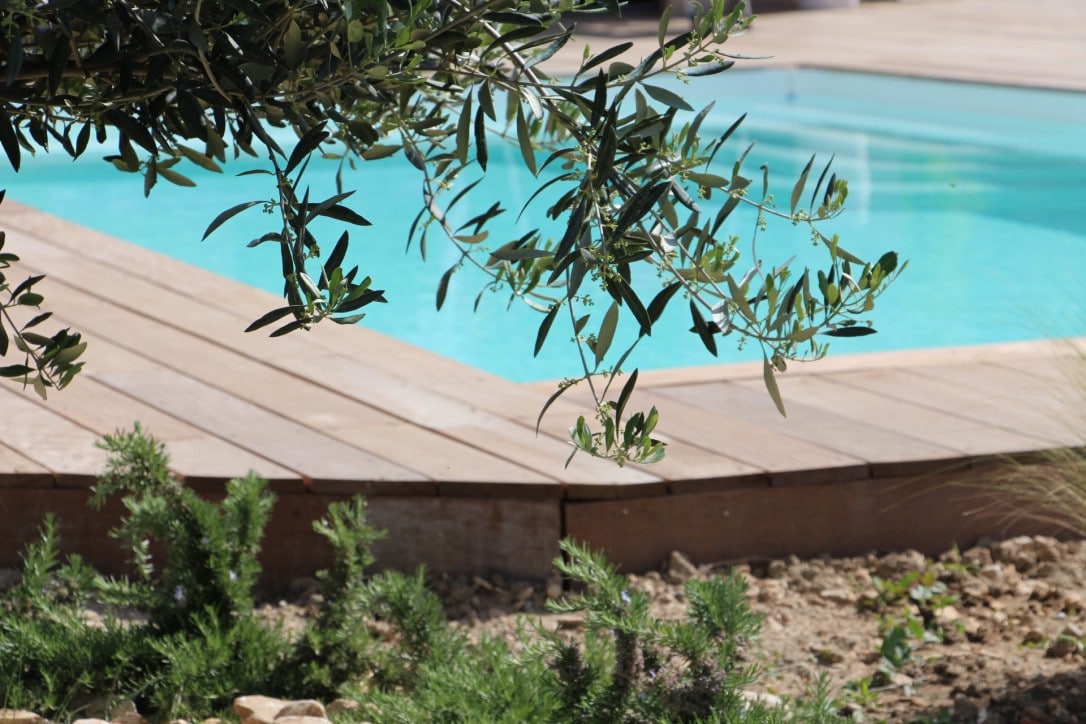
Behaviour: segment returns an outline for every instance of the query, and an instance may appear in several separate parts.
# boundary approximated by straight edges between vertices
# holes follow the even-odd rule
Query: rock
[[[233,703],[233,709],[241,719],[244,724],[271,724],[286,704],[284,700],[260,695],[249,695],[236,698]]]
[[[1045,536],[1036,536],[1024,544],[1024,550],[1030,554],[1037,562],[1057,562],[1060,558],[1058,541],[1053,538]]]
[[[1077,640],[1065,637],[1059,637],[1050,643],[1045,652],[1046,658],[1064,658],[1081,650],[1081,644]]]
[[[331,724],[330,720],[324,717],[306,716],[285,716],[276,718],[276,724]]]
[[[38,724],[43,721],[42,717],[33,712],[24,710],[8,709],[0,709],[0,724]]]
[[[302,717],[315,718],[326,718],[326,713],[325,708],[320,702],[313,700],[297,700],[287,703],[277,714],[274,719],[278,720],[289,717],[296,718]]]
[[[699,572],[698,568],[682,553],[678,551],[672,551],[669,556],[667,572],[668,578],[673,582],[681,583],[698,576]]]
[[[1034,629],[1030,629],[1023,635],[1022,642],[1025,645],[1033,645],[1042,643],[1046,640],[1046,636],[1041,631]]]
[[[956,721],[981,721],[980,716],[981,709],[979,705],[964,695],[960,694],[954,697],[953,704],[953,712]]]
[[[783,702],[782,697],[767,693],[747,691],[745,690],[739,693],[740,698],[747,704],[759,703],[769,707],[780,707]]]
[[[812,647],[811,652],[814,656],[817,662],[822,665],[832,665],[844,661],[845,657],[841,652],[834,649],[826,648]]]
[[[934,617],[935,621],[942,625],[952,624],[961,620],[962,616],[958,609],[954,606],[948,605],[940,608],[935,612]]]
[[[909,572],[924,570],[927,564],[927,558],[921,553],[915,550],[907,550],[896,554],[885,556],[876,563],[874,573],[879,577],[885,580],[895,579]]]
[[[858,597],[853,591],[843,588],[832,588],[819,591],[819,596],[823,599],[830,602],[842,605],[849,605],[855,603]]]
[[[83,719],[77,719],[71,722],[71,724],[111,724],[108,720],[93,718],[85,718]]]
[[[561,577],[550,577],[546,583],[546,594],[547,598],[552,600],[560,598],[563,594],[563,583]]]
[[[785,561],[778,559],[774,559],[769,562],[766,569],[766,574],[769,579],[779,579],[784,577],[787,573],[787,565]]]
[[[360,710],[361,704],[356,700],[344,698],[339,698],[332,701],[326,708],[326,715],[351,714]],[[350,717],[353,719],[356,717]]]

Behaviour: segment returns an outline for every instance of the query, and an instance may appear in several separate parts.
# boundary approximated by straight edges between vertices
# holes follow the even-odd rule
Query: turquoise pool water
[[[811,70],[791,71],[735,71],[690,84],[681,91],[698,108],[716,97],[716,112],[703,133],[721,132],[743,111],[749,117],[721,163],[726,169],[751,140],[758,140],[746,163],[749,175],[768,162],[777,198],[786,200],[797,173],[813,152],[823,161],[836,154],[835,169],[850,182],[849,210],[828,229],[840,234],[844,247],[872,258],[891,248],[910,260],[909,269],[882,298],[874,316],[879,335],[831,343],[831,353],[973,344],[1085,333],[1082,274],[1086,269],[1086,219],[1080,198],[1086,190],[1086,95],[971,85]],[[471,312],[481,281],[457,274],[442,312],[434,311],[434,294],[440,276],[456,259],[456,251],[432,240],[425,265],[414,247],[405,253],[406,230],[418,207],[420,179],[409,165],[391,160],[363,166],[363,172],[345,174],[346,186],[359,188],[350,205],[375,223],[352,232],[354,262],[386,291],[390,304],[369,306],[365,325],[514,380],[552,379],[578,371],[576,353],[557,324],[538,359],[531,355],[539,315],[517,305],[507,311],[505,296],[487,296],[476,315]],[[255,208],[229,222],[205,242],[198,241],[212,217],[235,203],[268,196],[265,177],[235,177],[231,173],[262,165],[256,158],[232,164],[226,175],[198,174],[198,189],[183,189],[161,182],[145,201],[139,177],[120,173],[92,153],[76,163],[57,153],[25,162],[23,172],[4,181],[12,197],[41,209],[277,293],[278,253],[269,246],[246,250],[245,243],[275,225]],[[682,304],[636,352],[632,362],[644,369],[704,364],[758,358],[757,349],[739,351],[725,341],[714,359],[692,333]],[[504,156],[492,149],[491,171],[474,208],[459,211],[465,220],[500,197],[512,217],[535,188],[534,180],[521,173],[515,149]],[[774,223],[759,238],[758,252],[768,264],[811,251],[809,240],[800,228]],[[332,193],[331,166],[324,175],[309,172],[315,195]],[[749,240],[752,218],[730,220],[731,231]]]

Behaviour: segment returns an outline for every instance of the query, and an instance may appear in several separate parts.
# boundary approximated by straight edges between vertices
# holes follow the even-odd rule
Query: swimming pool
[[[813,151],[824,160],[836,154],[835,168],[850,184],[848,210],[827,229],[840,234],[844,246],[865,257],[893,248],[910,261],[910,268],[881,300],[873,316],[880,333],[860,340],[833,340],[831,353],[983,343],[1082,333],[1081,271],[1086,269],[1086,217],[1078,209],[1086,181],[1086,95],[979,86],[814,70],[764,71],[735,71],[686,86],[682,92],[697,108],[716,97],[715,127],[702,126],[706,136],[724,130],[741,112],[749,115],[723,163],[728,167],[750,140],[758,140],[746,163],[750,173],[768,162],[779,198],[786,198],[796,176]],[[384,290],[391,304],[368,306],[365,325],[514,380],[551,379],[577,372],[576,356],[556,328],[537,359],[531,353],[539,315],[517,306],[506,312],[505,297],[488,296],[473,319],[472,309],[480,283],[456,275],[442,312],[434,311],[434,293],[441,275],[457,258],[456,251],[432,242],[424,265],[415,250],[404,253],[407,226],[418,208],[419,179],[407,163],[381,162],[344,181],[359,190],[350,204],[375,224],[352,232],[354,262]],[[197,190],[160,183],[145,201],[140,177],[120,173],[94,156],[74,163],[56,154],[32,160],[8,185],[12,197],[46,211],[278,293],[278,252],[271,248],[245,249],[246,242],[267,230],[269,220],[254,209],[234,219],[203,243],[198,240],[211,219],[229,205],[267,196],[266,177],[234,177],[231,172],[261,166],[257,159],[235,163],[225,175],[200,174]],[[678,305],[631,358],[633,365],[648,369],[758,358],[756,348],[739,353],[725,341],[714,359],[688,331],[689,320]],[[474,209],[461,209],[466,219],[500,197],[507,208],[518,209],[535,188],[535,180],[510,172],[520,166],[515,148],[504,156],[492,147],[491,172]],[[810,248],[803,229],[774,223],[759,238],[759,253],[772,264]],[[752,218],[730,219],[731,231],[749,240]],[[323,190],[314,171],[308,173],[315,195],[332,189],[331,170]]]

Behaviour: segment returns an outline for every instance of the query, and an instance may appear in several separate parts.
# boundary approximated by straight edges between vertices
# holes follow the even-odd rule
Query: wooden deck
[[[85,506],[87,490],[105,460],[94,440],[138,421],[168,445],[176,472],[192,487],[214,495],[228,478],[253,470],[268,478],[280,499],[266,547],[266,567],[275,582],[311,572],[327,555],[309,528],[330,500],[357,492],[368,495],[372,520],[391,533],[377,553],[386,565],[464,572],[500,571],[529,577],[547,576],[561,535],[572,535],[606,550],[628,568],[654,567],[674,548],[701,560],[907,547],[927,550],[997,532],[1001,520],[964,514],[985,503],[977,489],[953,482],[983,472],[998,458],[1083,443],[1063,370],[1077,354],[1067,345],[1032,343],[833,358],[791,371],[780,381],[790,416],[782,420],[762,388],[760,364],[642,373],[640,404],[660,408],[671,453],[660,466],[618,468],[580,455],[566,468],[568,425],[586,410],[572,393],[553,406],[538,437],[533,424],[550,388],[511,383],[362,328],[324,327],[274,340],[241,332],[249,322],[278,303],[274,297],[8,201],[0,209],[0,225],[27,272],[49,273],[43,290],[57,318],[82,332],[90,343],[85,371],[73,386],[43,402],[30,392],[0,385],[0,515],[0,567],[11,565],[47,510],[60,514],[67,546],[108,567],[118,563],[115,545],[103,536],[118,510],[92,515]],[[864,37],[861,21],[880,27],[891,10],[926,30],[933,11],[998,15],[992,8],[1015,8],[1004,20],[1022,24],[1017,2],[947,0],[930,4],[872,4],[834,25]],[[764,38],[801,35],[796,13],[766,17]],[[960,24],[958,35],[985,38],[991,29]],[[1076,0],[1038,4],[1080,13]],[[858,52],[853,66],[874,69],[870,57]],[[835,13],[807,13],[815,23]]]

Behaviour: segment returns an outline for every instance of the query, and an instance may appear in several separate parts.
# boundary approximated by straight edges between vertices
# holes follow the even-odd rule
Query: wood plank
[[[171,469],[197,488],[221,489],[226,479],[253,471],[282,487],[290,482],[302,483],[299,474],[209,434],[115,390],[94,379],[91,373],[84,373],[78,381],[61,392],[51,394],[49,401],[42,401],[31,393],[23,393],[26,399],[91,431],[98,437],[121,430],[130,430],[137,421],[146,431],[165,444],[171,460]],[[98,369],[104,347],[92,340],[85,357],[89,369]]]
[[[367,500],[368,523],[388,532],[388,536],[375,544],[376,569],[390,568],[410,572],[424,564],[432,574],[502,574],[512,578],[542,580],[551,574],[560,535],[559,502],[554,500],[425,498],[378,497]],[[92,515],[87,505],[88,491],[79,489],[6,489],[0,499],[0,511],[12,524],[0,526],[0,568],[16,566],[24,546],[37,538],[39,524],[47,512],[57,515],[61,525],[62,553],[79,552],[93,566],[109,574],[128,572],[127,558],[117,542],[108,536],[108,530],[119,524],[122,510],[116,498]],[[262,545],[263,584],[272,590],[285,589],[295,577],[309,577],[331,563],[331,551],[325,540],[312,531],[312,523],[324,514],[328,505],[344,496],[283,494],[278,496]]]
[[[127,330],[122,342],[130,352],[218,387],[386,459],[396,453],[391,462],[418,470],[420,461],[431,461],[431,456],[419,456],[419,450],[440,448],[448,455],[443,462],[421,465],[436,475],[445,475],[456,481],[554,484],[554,480],[485,452],[419,428],[409,429],[414,441],[412,445],[378,445],[379,430],[396,428],[405,436],[409,431],[397,418],[355,399],[350,399],[333,390],[239,354],[173,327],[163,326],[134,313],[62,284],[53,283],[51,302],[78,308],[89,315],[77,322],[58,315],[58,320],[80,328],[96,346],[101,346],[101,338],[116,329]],[[108,359],[126,369],[146,368],[136,359],[121,360],[120,348],[114,346]],[[90,358],[92,372],[108,369],[106,360]],[[206,471],[193,471],[193,476],[206,477]]]
[[[0,491],[11,488],[50,488],[55,486],[56,482],[51,472],[43,466],[33,461],[6,445],[0,445]]]
[[[0,386],[0,407],[4,412],[6,422],[0,429],[0,443],[18,452],[55,476],[57,485],[82,487],[91,485],[106,463],[106,453],[95,446],[97,435],[92,431],[77,425],[23,397],[19,391],[8,386]]]
[[[489,450],[515,464],[532,469],[536,475],[575,482],[639,484],[661,484],[659,477],[634,469],[618,470],[608,463],[585,458],[566,470],[561,467],[569,451],[565,440],[542,435],[537,438],[533,429],[479,409],[475,404],[449,393],[457,389],[455,367],[444,368],[442,359],[429,354],[435,366],[425,375],[409,378],[374,367],[379,358],[395,368],[397,359],[412,352],[407,345],[360,328],[325,325],[302,338],[295,335],[277,339],[240,334],[240,318],[195,300],[187,300],[104,265],[89,262],[73,265],[46,243],[25,235],[12,235],[36,254],[35,260],[53,255],[52,262],[61,265],[50,273],[53,278],[89,295],[100,291],[119,306],[142,310],[159,321],[228,347],[238,354],[289,371],[321,369],[320,383],[401,420],[434,429],[474,447]],[[495,378],[492,384],[505,387],[513,397],[523,394],[523,389],[513,383]],[[341,356],[338,350],[359,348],[359,358]],[[69,309],[63,310],[66,317],[79,324],[81,318]],[[382,347],[389,349],[393,354],[380,354]],[[90,300],[79,308],[89,308]]]
[[[333,354],[322,356],[321,376],[343,394],[359,399],[366,399],[383,409],[396,408],[408,421],[443,431],[452,436],[528,467],[544,475],[571,484],[583,483],[592,484],[660,485],[660,477],[626,467],[621,469],[610,463],[579,455],[568,468],[563,467],[570,450],[565,440],[545,435],[536,436],[533,429],[480,409],[470,409],[466,404],[378,369],[356,358]]]
[[[345,429],[329,428],[323,431],[335,438],[362,448],[378,450],[386,459],[410,461],[411,466],[436,482],[437,495],[473,495],[514,497],[523,495],[554,497],[561,495],[561,486],[557,480],[504,459],[483,449],[469,446],[460,441],[426,428],[406,423],[397,423],[393,425],[360,425]],[[344,492],[328,487],[323,487],[315,492]]]
[[[374,545],[375,570],[392,569],[410,572],[423,565],[432,573],[486,575],[493,572],[516,578],[543,579],[552,573],[552,561],[559,555],[560,522],[559,501],[535,499],[408,497],[381,496],[366,499],[367,522],[388,534]],[[310,576],[331,563],[331,551],[325,540],[312,531],[312,522],[322,516],[330,503],[344,498],[340,495],[280,495],[273,512],[260,556],[272,584],[286,585],[295,577]]]
[[[761,471],[772,485],[786,485],[808,482],[820,482],[867,477],[869,473],[867,462],[788,435],[786,431],[766,429],[753,424],[724,408],[706,408],[666,395],[663,390],[651,389],[635,393],[634,403],[643,408],[656,407],[661,417],[659,432],[662,437],[696,448],[689,450],[690,457],[698,456],[696,461],[681,460],[680,464],[698,465],[707,454],[720,474],[737,475],[736,485],[754,481],[748,476],[754,471]],[[669,476],[669,468],[663,467],[660,472],[668,479],[671,493],[697,492],[713,485],[695,477],[681,477],[682,471]],[[583,400],[585,390],[574,390],[566,393]],[[678,458],[687,451],[677,448],[672,451]]]
[[[865,444],[865,459],[872,463],[874,473],[883,476],[910,475],[943,468],[956,459],[1017,452],[1032,449],[1044,441],[949,413],[941,408],[926,406],[926,400],[939,393],[924,386],[897,395],[891,392],[903,373],[897,370],[881,370],[869,373],[885,380],[877,392],[853,382],[858,373],[782,377],[779,384],[791,417],[794,408],[805,410],[824,410],[834,415],[851,419],[855,423],[848,428],[854,431],[869,427],[865,440],[878,440],[872,447]],[[737,383],[757,393],[761,386],[754,382]]]
[[[934,476],[923,478],[872,479],[784,488],[746,489],[635,500],[566,503],[566,534],[604,553],[626,573],[659,568],[672,550],[682,551],[697,563],[732,561],[786,556],[857,555],[876,550],[916,549],[932,555],[955,544],[965,549],[981,537],[1053,532],[1053,527],[1020,517],[1012,518],[979,480],[964,484],[959,476]]]
[[[433,483],[416,472],[388,462],[244,400],[171,370],[153,369],[141,372],[97,373],[96,379],[167,413],[290,469],[300,471],[308,484],[323,484],[330,481],[354,481],[358,493],[433,494]]]
[[[895,434],[869,424],[836,414],[830,409],[786,401],[787,417],[782,417],[765,391],[758,391],[734,382],[669,387],[661,389],[661,394],[693,406],[712,411],[726,410],[728,415],[744,422],[789,438],[801,440],[823,449],[822,460],[812,460],[812,468],[818,470],[835,467],[864,467],[863,475],[853,474],[852,478],[868,476],[868,461],[889,462],[883,452],[887,447],[901,444]],[[842,465],[841,456],[851,459],[851,466]]]
[[[1037,396],[1027,396],[1020,389],[1026,378],[1009,370],[1005,375],[986,365],[944,367],[926,366],[909,370],[858,372],[847,375],[849,384],[889,398],[921,401],[928,408],[945,412],[957,419],[958,423],[938,428],[946,433],[948,446],[960,438],[959,446],[969,444],[979,454],[1011,454],[1064,444],[1073,444],[1074,439],[1064,427],[1036,410],[1039,404]],[[981,382],[974,388],[969,380]],[[1007,385],[1019,386],[1018,393]],[[991,452],[983,452],[985,447],[992,448]],[[932,434],[939,432],[933,424]]]

